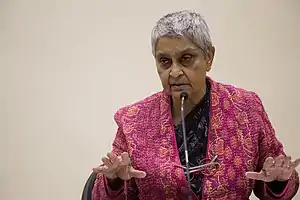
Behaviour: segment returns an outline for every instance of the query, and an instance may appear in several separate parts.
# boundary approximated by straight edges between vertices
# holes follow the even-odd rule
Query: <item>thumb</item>
[[[129,171],[130,172],[130,176],[136,178],[145,178],[146,176],[146,172],[134,169],[132,166]]]
[[[300,165],[300,159],[296,159],[293,163],[293,167],[295,168]]]
[[[246,174],[245,174],[248,179],[259,180],[263,181],[264,179],[265,181],[265,177],[263,173],[253,172],[246,172]]]

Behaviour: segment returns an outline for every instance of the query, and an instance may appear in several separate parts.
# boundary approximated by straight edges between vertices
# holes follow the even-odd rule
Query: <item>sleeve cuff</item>
[[[288,187],[289,180],[287,181],[282,181],[284,182],[276,181],[268,183],[265,183],[265,188],[267,193],[271,196],[276,199],[280,199],[281,198],[286,194]]]
[[[109,197],[115,197],[119,196],[122,191],[123,193],[124,188],[124,184],[120,189],[116,190],[112,190],[109,185],[108,182],[107,178],[103,175],[103,179],[105,187],[106,192]]]

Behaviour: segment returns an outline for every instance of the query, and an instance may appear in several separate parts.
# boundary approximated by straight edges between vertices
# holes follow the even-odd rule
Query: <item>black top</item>
[[[190,167],[197,166],[205,163],[204,160],[206,157],[207,146],[208,136],[209,118],[210,104],[210,84],[207,80],[207,86],[206,93],[203,98],[199,103],[185,118],[187,139],[188,152],[189,156],[189,163]],[[175,126],[175,131],[178,150],[181,163],[184,167],[186,165],[183,138],[182,126],[181,123]],[[204,175],[199,172],[191,174],[191,187],[194,193],[201,199],[202,192],[202,188]]]

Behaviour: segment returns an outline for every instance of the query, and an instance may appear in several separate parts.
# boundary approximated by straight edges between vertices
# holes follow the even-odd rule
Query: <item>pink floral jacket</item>
[[[277,139],[273,128],[270,122],[259,97],[254,93],[228,85],[222,84],[209,79],[211,85],[210,126],[206,160],[212,159],[216,154],[221,165],[206,170],[203,184],[202,200],[248,200],[252,190],[259,199],[268,200],[276,199],[289,200],[296,194],[299,186],[299,177],[295,170],[282,194],[274,194],[266,184],[258,181],[248,180],[245,176],[246,171],[260,171],[266,158],[270,156],[274,157],[284,153],[282,144]],[[172,162],[180,164],[174,131],[170,106],[170,98],[162,91],[136,103],[119,109],[115,115],[115,120],[118,125],[117,133],[113,145],[113,151],[117,154],[128,152],[132,160],[134,168],[145,171],[148,175],[142,179],[133,179],[126,181],[123,188],[117,191],[112,190],[108,187],[105,177],[99,173],[93,189],[93,200],[172,200],[186,199],[188,185],[182,168],[173,166]],[[198,199],[194,193],[194,200]]]

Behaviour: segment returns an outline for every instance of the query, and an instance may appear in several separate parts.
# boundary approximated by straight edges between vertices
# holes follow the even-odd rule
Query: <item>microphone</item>
[[[181,116],[182,129],[183,135],[183,140],[185,153],[186,167],[186,173],[188,185],[189,189],[188,200],[192,200],[193,199],[192,195],[191,182],[190,171],[188,155],[187,139],[185,123],[184,108],[184,103],[188,98],[188,93],[186,91],[182,91],[180,95],[181,103],[181,108],[180,112]]]
[[[187,100],[188,98],[188,93],[186,91],[182,91],[180,94],[180,99],[184,98],[184,100]]]

